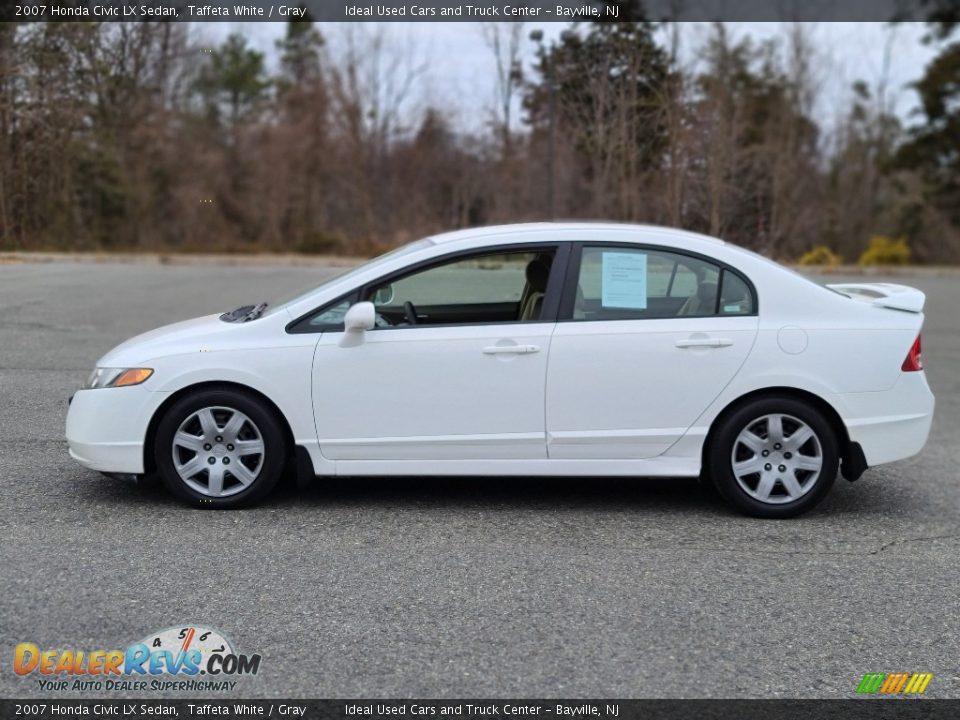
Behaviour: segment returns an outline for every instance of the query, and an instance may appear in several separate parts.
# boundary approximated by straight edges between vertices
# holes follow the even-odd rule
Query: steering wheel
[[[403,306],[406,320],[408,324],[412,325],[416,325],[418,320],[417,313],[414,305],[410,301],[406,301]]]

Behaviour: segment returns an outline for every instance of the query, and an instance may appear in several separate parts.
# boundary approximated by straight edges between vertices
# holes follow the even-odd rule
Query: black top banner
[[[237,2],[209,0],[0,0],[0,21],[75,21],[278,22],[308,18],[318,22],[359,21],[447,22],[510,21],[562,22],[606,20],[614,21],[924,21],[933,19],[955,21],[960,13],[960,0],[736,0],[529,0],[324,0],[241,0]]]

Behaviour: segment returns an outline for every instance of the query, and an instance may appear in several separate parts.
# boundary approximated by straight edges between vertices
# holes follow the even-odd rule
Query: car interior
[[[482,257],[422,271],[406,278],[393,279],[390,284],[371,289],[365,297],[376,305],[379,327],[390,327],[474,323],[531,322],[540,319],[554,254],[551,250],[536,252],[500,253],[496,256]],[[421,300],[420,286],[428,282],[447,288],[447,295],[451,300],[459,294],[461,302]],[[464,268],[456,275],[450,270],[444,278],[444,267],[469,264],[474,267]],[[425,279],[421,282],[414,282],[420,273]]]
[[[750,294],[743,280],[734,273],[699,259],[668,253],[659,254],[651,252],[648,256],[650,261],[647,272],[647,290],[641,307],[611,307],[603,303],[599,272],[586,266],[587,260],[581,265],[581,273],[577,288],[573,314],[574,319],[587,320],[648,319],[750,314],[753,310]]]
[[[469,256],[418,270],[366,290],[362,299],[375,303],[377,328],[538,321],[541,317],[555,251],[551,249],[534,250],[526,249]],[[572,316],[576,320],[620,320],[752,314],[755,310],[751,292],[740,275],[706,261],[670,252],[635,251],[645,257],[645,289],[638,303],[643,307],[614,307],[604,305],[602,283],[603,252],[623,253],[620,249],[584,248]],[[343,315],[356,300],[355,296],[341,301],[314,314],[304,325],[310,328],[342,328]]]

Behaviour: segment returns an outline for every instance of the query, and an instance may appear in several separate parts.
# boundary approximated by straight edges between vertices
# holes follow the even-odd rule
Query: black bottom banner
[[[817,720],[881,720],[885,718],[952,720],[960,716],[960,700],[893,699],[864,698],[847,700],[353,700],[165,700],[0,700],[0,718],[41,720],[85,717],[136,720],[140,718],[290,718],[296,720],[355,720],[363,718],[406,720],[434,720],[464,718],[471,720],[517,720],[521,718],[561,718],[567,720],[748,720]]]

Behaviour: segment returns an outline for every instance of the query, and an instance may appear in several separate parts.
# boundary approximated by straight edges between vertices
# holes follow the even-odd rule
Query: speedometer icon
[[[222,656],[235,654],[231,644],[219,631],[199,625],[187,625],[178,627],[171,627],[149,635],[141,641],[145,645],[153,652],[168,650],[176,657],[189,651],[200,651],[202,660],[197,664],[201,667],[205,667],[211,655],[218,654]]]

